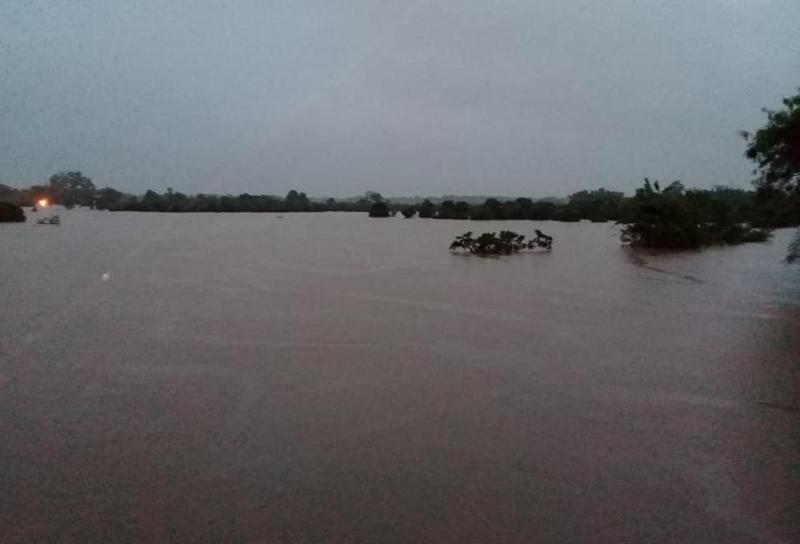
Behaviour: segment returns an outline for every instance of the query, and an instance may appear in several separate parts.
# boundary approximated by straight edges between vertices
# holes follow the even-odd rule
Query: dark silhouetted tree
[[[745,156],[757,164],[758,184],[773,186],[790,190],[800,191],[800,134],[800,94],[783,99],[784,108],[776,111],[763,109],[767,116],[767,123],[752,134],[744,131],[740,132],[747,142]]]
[[[621,232],[622,242],[637,246],[664,248],[695,248],[707,245],[763,241],[769,237],[768,231],[753,228],[739,221],[735,209],[723,199],[715,198],[710,191],[684,191],[683,186],[674,182],[661,191],[658,182],[651,183],[646,177],[643,187],[637,190],[635,197],[628,202],[624,211],[623,228]]]
[[[92,206],[95,190],[95,186],[91,179],[85,176],[79,171],[72,171],[70,172],[61,172],[52,176],[49,181],[50,185],[50,195],[54,202],[63,205],[68,208],[76,205],[83,206]]]
[[[310,203],[306,193],[295,191],[297,190],[290,190],[285,199],[285,203],[286,211],[304,211],[308,210]]]
[[[381,218],[390,216],[390,210],[385,202],[375,202],[371,207],[369,211],[369,217],[377,217]]]
[[[26,219],[23,209],[18,205],[8,202],[0,202],[0,222],[24,222]]]
[[[419,215],[420,218],[430,218],[434,217],[436,209],[433,203],[426,198],[420,206]]]
[[[451,200],[446,200],[441,203],[437,213],[436,218],[441,219],[469,219],[470,215],[470,205],[464,201],[455,202]]]
[[[95,205],[98,209],[115,210],[119,208],[123,201],[124,196],[122,192],[112,188],[106,187],[97,191],[95,198]]]

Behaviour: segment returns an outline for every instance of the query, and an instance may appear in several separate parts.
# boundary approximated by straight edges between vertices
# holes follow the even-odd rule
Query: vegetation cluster
[[[0,222],[24,222],[26,219],[23,208],[15,204],[7,202],[0,202]]]
[[[658,182],[652,183],[646,178],[644,186],[636,191],[636,195],[627,203],[620,222],[624,224],[620,235],[623,242],[636,246],[660,248],[695,248],[707,245],[765,241],[769,236],[769,230],[753,226],[753,218],[748,216],[746,209],[748,202],[741,199],[739,194],[726,189],[716,192],[700,191],[686,191],[681,183],[677,181],[672,183],[662,190]]]
[[[385,218],[400,213],[405,217],[482,221],[489,220],[537,220],[615,222],[622,224],[622,241],[637,246],[672,248],[692,248],[711,244],[734,243],[765,240],[768,229],[800,225],[800,190],[772,184],[760,184],[754,191],[718,186],[711,190],[688,190],[677,180],[662,189],[657,182],[646,181],[632,198],[604,188],[572,194],[564,204],[521,198],[512,200],[486,199],[483,204],[472,205],[464,201],[445,200],[437,205],[427,199],[416,205],[394,205],[377,193],[369,192],[358,200],[338,201],[331,198],[324,201],[312,201],[305,193],[292,190],[283,198],[271,195],[189,195],[169,189],[161,194],[151,190],[140,196],[128,195],[109,187],[96,189],[92,181],[79,172],[67,172],[54,175],[49,184],[19,190],[0,185],[0,200],[19,205],[33,205],[42,197],[67,207],[80,206],[116,211],[171,212],[304,212],[337,211],[367,212],[370,217]]]
[[[475,239],[470,231],[456,237],[450,246],[450,250],[460,250],[479,255],[507,255],[524,250],[532,250],[538,247],[552,249],[552,239],[542,234],[525,242],[525,236],[512,231],[504,230],[497,234],[491,232],[483,233]]]
[[[437,205],[427,199],[416,205],[395,205],[377,193],[369,192],[359,199],[338,201],[332,198],[322,201],[312,201],[305,193],[292,190],[285,196],[241,194],[237,196],[201,194],[189,195],[169,189],[162,194],[151,190],[140,196],[126,194],[111,187],[96,189],[92,181],[79,172],[67,172],[54,175],[49,185],[38,185],[19,190],[0,184],[0,200],[30,207],[43,198],[66,207],[83,206],[114,211],[185,212],[304,212],[337,211],[368,212],[375,217],[389,217],[400,211],[404,217],[469,220],[538,220],[575,221],[587,220],[597,222],[614,221],[627,222],[635,217],[644,197],[638,193],[633,197],[625,197],[623,193],[604,189],[578,192],[569,196],[563,205],[552,201],[536,201],[526,197],[503,201],[490,197],[482,204],[472,205],[464,201],[445,200]],[[703,200],[718,213],[725,213],[734,221],[764,228],[773,228],[800,225],[800,193],[781,187],[759,186],[755,191],[718,186],[711,190],[684,190],[680,184],[680,193],[689,197],[686,203]],[[674,182],[664,194],[676,195]]]

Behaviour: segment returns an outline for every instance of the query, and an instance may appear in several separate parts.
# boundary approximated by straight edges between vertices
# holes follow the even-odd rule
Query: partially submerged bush
[[[391,216],[390,211],[385,202],[377,202],[372,205],[369,211],[369,217],[375,217],[383,218]]]
[[[0,222],[24,222],[26,219],[23,209],[18,205],[7,202],[0,202]]]
[[[764,241],[770,237],[769,231],[752,227],[748,224],[737,222],[736,215],[733,210],[725,201],[711,199],[707,192],[686,191],[680,182],[674,182],[662,190],[657,182],[652,183],[646,178],[645,183],[627,205],[621,223],[625,224],[621,232],[621,241],[633,246],[684,249],[716,244],[732,244]]]
[[[419,218],[430,218],[434,217],[436,209],[435,205],[429,200],[426,198],[420,206],[419,213]]]
[[[471,231],[456,237],[450,246],[450,250],[461,250],[480,255],[491,255],[512,254],[526,249],[531,250],[538,246],[550,250],[552,246],[552,238],[537,232],[537,237],[525,242],[525,236],[511,231],[500,231],[499,236],[492,232],[484,233],[474,239]]]
[[[440,205],[435,217],[439,219],[458,219],[462,220],[469,219],[471,208],[468,202],[464,201],[459,201],[455,202],[451,200],[445,200]]]

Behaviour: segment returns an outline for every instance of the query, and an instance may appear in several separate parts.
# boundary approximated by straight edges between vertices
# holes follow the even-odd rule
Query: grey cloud
[[[316,195],[347,195],[373,188],[385,194],[483,193],[543,196],[603,185],[631,191],[643,176],[683,179],[688,185],[747,184],[751,167],[741,156],[743,145],[736,132],[762,123],[760,107],[773,105],[798,86],[800,6],[792,0],[755,2],[491,1],[414,2],[282,2],[3,3],[0,16],[0,180],[17,184],[44,179],[57,169],[78,167],[101,183],[133,191],[172,186],[185,191],[282,192],[295,187]]]

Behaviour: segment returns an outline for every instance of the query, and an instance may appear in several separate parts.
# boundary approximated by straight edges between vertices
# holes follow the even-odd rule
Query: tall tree
[[[91,179],[85,176],[79,171],[71,171],[69,172],[61,172],[54,175],[49,179],[50,184],[51,194],[56,203],[69,207],[77,205],[84,206],[92,206],[96,189],[94,184]]]
[[[285,203],[286,211],[303,211],[309,208],[310,202],[305,192],[299,192],[295,190],[289,190],[285,199]]]
[[[108,187],[101,189],[97,193],[96,202],[96,207],[99,209],[104,209],[115,210],[121,203],[124,196],[121,192],[113,188]]]
[[[433,203],[426,198],[420,206],[419,217],[422,218],[432,218],[435,213],[435,207]]]
[[[758,184],[762,186],[772,186],[789,190],[800,191],[800,94],[783,99],[784,108],[776,111],[763,109],[767,116],[767,123],[752,134],[744,131],[740,133],[747,141],[745,156],[758,164],[755,173],[759,174]]]

